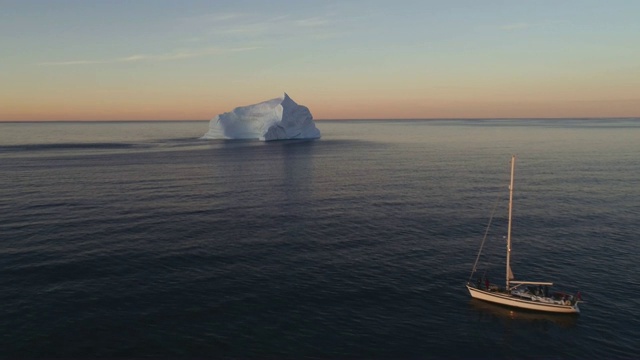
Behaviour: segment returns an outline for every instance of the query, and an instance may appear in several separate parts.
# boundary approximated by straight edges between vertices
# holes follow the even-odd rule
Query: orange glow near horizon
[[[504,102],[443,101],[439,102],[430,101],[416,102],[381,100],[368,102],[364,99],[353,99],[349,101],[311,101],[298,103],[309,107],[315,119],[401,119],[508,118],[598,118],[637,117],[640,112],[639,102],[634,100],[546,102],[520,102],[516,101]],[[155,104],[150,102],[140,104],[122,103],[98,104],[94,103],[84,104],[63,104],[42,104],[25,108],[15,107],[5,107],[0,113],[0,121],[101,121],[154,120],[208,120],[221,113],[229,111],[238,106],[250,105],[248,103],[232,104],[180,104],[176,102]]]
[[[208,120],[221,113],[280,96],[282,92],[271,88],[285,88],[294,101],[309,108],[315,119],[420,119],[443,118],[565,118],[640,117],[640,99],[629,98],[629,94],[634,94],[634,82],[624,82],[622,74],[605,78],[579,79],[529,78],[488,80],[478,76],[458,79],[443,76],[423,82],[409,77],[392,77],[381,73],[378,77],[369,79],[359,75],[355,79],[349,78],[340,86],[319,75],[309,75],[311,79],[302,79],[314,85],[294,83],[292,79],[285,79],[273,86],[267,86],[269,79],[252,87],[244,84],[232,84],[226,88],[208,87],[206,81],[192,84],[184,80],[164,83],[160,80],[124,88],[116,84],[96,85],[81,76],[58,80],[52,84],[31,85],[24,83],[9,89],[0,89],[0,121],[115,121],[138,120]]]

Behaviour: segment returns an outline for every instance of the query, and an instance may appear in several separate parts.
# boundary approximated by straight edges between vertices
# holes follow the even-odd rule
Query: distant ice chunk
[[[236,108],[232,111],[218,115],[210,121],[209,130],[201,139],[259,139],[264,141],[294,139],[316,139],[321,137],[320,131],[316,127],[311,114],[308,108],[298,104],[285,93],[283,96],[256,104]]]

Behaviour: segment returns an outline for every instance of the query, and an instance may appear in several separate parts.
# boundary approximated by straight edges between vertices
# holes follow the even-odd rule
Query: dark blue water
[[[581,120],[317,122],[324,138],[317,141],[278,142],[197,140],[207,129],[207,122],[133,123],[62,123],[0,124],[0,357],[155,357],[306,358],[635,358],[640,350],[640,246],[640,120]],[[510,154],[517,153],[512,267],[517,278],[555,282],[562,289],[583,294],[580,316],[544,315],[507,309],[471,300],[465,286],[495,200],[506,200]],[[503,276],[504,230],[507,204],[501,201],[481,264],[497,282]]]

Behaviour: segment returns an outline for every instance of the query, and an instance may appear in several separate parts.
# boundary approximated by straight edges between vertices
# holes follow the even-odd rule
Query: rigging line
[[[489,232],[492,221],[500,199],[502,194],[498,194],[490,216],[489,222],[488,222],[482,242],[471,272],[468,282],[471,282],[472,279],[477,267],[478,262],[480,258],[481,253]]]

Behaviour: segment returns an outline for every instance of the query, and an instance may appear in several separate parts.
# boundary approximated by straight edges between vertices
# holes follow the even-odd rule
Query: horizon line
[[[350,121],[450,121],[473,120],[631,120],[636,119],[640,120],[640,116],[607,117],[607,116],[602,117],[470,117],[448,118],[336,118],[314,119],[312,120],[321,122]],[[90,120],[75,120],[54,119],[50,120],[0,120],[0,123],[87,123],[110,122],[208,122],[213,119],[138,119]]]

